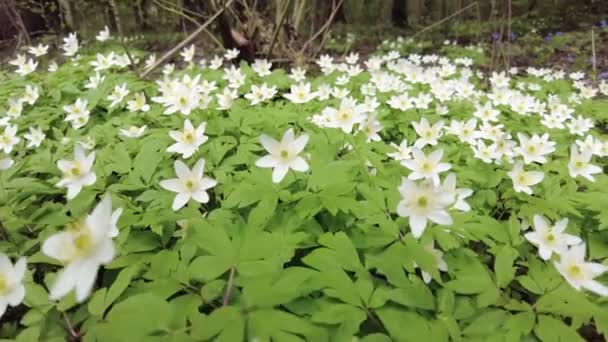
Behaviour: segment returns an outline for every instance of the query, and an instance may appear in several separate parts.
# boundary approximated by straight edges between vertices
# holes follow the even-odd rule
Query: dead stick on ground
[[[145,70],[140,76],[142,78],[146,77],[147,75],[166,60],[184,47],[192,41],[198,35],[202,32],[221,14],[231,5],[234,0],[230,0],[204,23],[181,42],[173,48],[167,52],[150,67]]]
[[[268,51],[266,55],[267,60],[269,58],[272,52],[274,46],[278,37],[278,35],[282,27],[288,11],[291,4],[292,0],[288,0],[283,11],[275,29],[272,36]]]

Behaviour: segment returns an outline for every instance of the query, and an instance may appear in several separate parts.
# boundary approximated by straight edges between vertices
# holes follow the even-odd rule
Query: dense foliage
[[[603,172],[608,154],[608,86],[587,84],[582,74],[540,68],[487,74],[476,70],[471,59],[383,53],[363,61],[354,53],[341,62],[323,55],[318,76],[306,78],[304,69],[270,70],[269,62],[231,64],[231,52],[209,61],[194,61],[194,47],[182,52],[181,67],[167,64],[156,82],[138,78],[128,57],[119,47],[105,44],[97,55],[82,50],[75,36],[67,39],[62,49],[68,58],[58,66],[47,59],[41,46],[36,57],[18,56],[0,80],[0,102],[7,105],[0,122],[0,183],[0,251],[12,259],[0,258],[0,308],[7,307],[1,321],[0,337],[22,341],[80,339],[87,341],[355,341],[431,341],[576,340],[608,332],[608,313],[605,260],[608,256],[608,178]],[[135,62],[148,57],[132,51]]]

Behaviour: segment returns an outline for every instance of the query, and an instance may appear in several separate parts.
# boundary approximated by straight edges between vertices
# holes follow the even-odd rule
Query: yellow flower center
[[[577,265],[570,265],[567,270],[569,274],[572,278],[578,279],[582,278],[583,274],[581,268]]]
[[[426,172],[430,172],[432,170],[432,166],[430,165],[431,164],[426,162],[422,164],[422,170]]]
[[[520,184],[521,183],[525,183],[527,182],[527,178],[525,173],[521,173],[518,178]]]
[[[427,137],[425,138],[431,138],[433,136],[433,132],[429,130],[427,130],[424,135]]]
[[[339,113],[339,118],[343,120],[347,120],[350,119],[351,115],[351,113],[347,110],[341,110]]]
[[[69,170],[69,174],[74,177],[77,177],[81,175],[82,173],[82,171],[80,167],[78,166],[74,166]]]
[[[191,180],[187,180],[184,184],[184,185],[187,189],[191,191],[192,190],[194,189],[196,184],[195,181]]]
[[[179,102],[179,103],[181,106],[185,106],[187,102],[186,98],[184,97],[180,97]]]
[[[286,159],[288,158],[289,154],[290,153],[286,150],[281,150],[280,153],[281,158]]]
[[[67,225],[66,230],[73,232],[75,236],[73,242],[74,249],[67,257],[65,261],[69,262],[81,256],[86,255],[90,252],[94,245],[94,241],[90,231],[86,225],[86,222],[84,218],[78,220]]]
[[[535,151],[535,147],[533,146],[529,146],[527,149],[529,153],[534,153]]]
[[[577,161],[576,160],[575,165],[578,168],[582,168],[584,167],[584,163],[581,161]]]
[[[553,243],[555,241],[555,237],[554,234],[550,233],[546,236],[546,241],[550,243]]]
[[[183,140],[187,143],[193,143],[194,141],[194,135],[191,133],[185,133],[183,136]]]
[[[426,207],[428,204],[428,200],[426,196],[422,196],[418,198],[417,203],[419,207]]]
[[[0,295],[2,295],[8,292],[8,282],[5,275],[1,273],[0,274]]]

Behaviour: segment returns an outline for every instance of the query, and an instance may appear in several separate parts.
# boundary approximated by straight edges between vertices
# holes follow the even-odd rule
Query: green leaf
[[[559,341],[570,342],[585,341],[574,329],[567,325],[562,321],[546,315],[540,315],[538,318],[538,322],[534,330],[534,332],[539,339],[544,342],[561,342]]]

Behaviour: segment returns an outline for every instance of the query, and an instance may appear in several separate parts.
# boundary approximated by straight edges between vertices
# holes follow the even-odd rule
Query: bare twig
[[[208,25],[209,25],[232,4],[234,0],[228,0],[228,2],[221,8],[211,17],[202,25],[193,32],[186,38],[172,49],[168,51],[159,59],[151,66],[144,71],[141,75],[142,78],[145,77],[152,71],[170,57],[174,54],[192,41],[198,35],[205,30]]]
[[[418,36],[418,35],[431,29],[442,24],[447,21],[463,13],[477,5],[477,1],[476,1],[472,3],[463,8],[444,18],[426,27],[425,27],[411,36],[412,38]]]
[[[222,306],[226,306],[229,304],[233,287],[234,278],[235,274],[235,266],[232,266],[230,270],[229,277],[226,289],[223,298],[223,302]]]
[[[193,18],[182,12],[180,12],[175,9],[168,6],[162,5],[164,4],[157,0],[153,0],[153,2],[163,9],[164,9],[177,15],[181,16],[185,19],[189,21],[197,26],[201,26],[199,22]],[[223,45],[210,31],[205,28],[203,31],[204,32],[208,35],[211,40],[223,50],[224,50],[224,46]]]
[[[331,12],[330,16],[326,22],[308,41],[306,41],[300,51],[300,54],[303,54],[309,45],[320,35],[325,33],[328,29],[342,4],[344,0],[340,0],[336,6],[332,9],[332,14]]]
[[[596,53],[595,38],[594,27],[592,27],[591,30],[592,53],[592,59],[593,77],[595,81],[597,77],[597,64]]]
[[[287,13],[291,4],[292,0],[288,0],[282,13],[281,14],[280,18],[276,25],[274,32],[273,32],[271,40],[266,57],[269,58],[272,52],[272,50],[276,42],[276,40],[281,29]]]
[[[63,317],[66,324],[67,329],[71,337],[76,340],[80,337],[80,335],[74,328],[69,318],[65,312],[63,312]]]
[[[507,63],[507,68],[509,68],[511,63],[511,41],[512,33],[511,29],[512,19],[512,0],[508,0],[508,22],[507,43],[507,57],[506,55]]]

